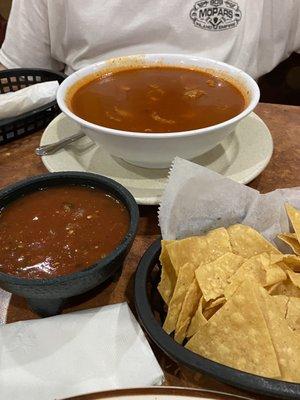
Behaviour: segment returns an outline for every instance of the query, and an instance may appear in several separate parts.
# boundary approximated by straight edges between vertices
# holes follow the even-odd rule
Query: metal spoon
[[[41,146],[36,148],[35,151],[36,155],[41,156],[53,154],[59,150],[67,145],[76,141],[85,136],[86,135],[82,132],[78,133],[69,137],[50,144]]]

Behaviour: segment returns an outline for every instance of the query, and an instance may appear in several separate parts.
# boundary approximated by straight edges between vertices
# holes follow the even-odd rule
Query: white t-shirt
[[[271,70],[291,53],[300,49],[300,0],[128,0],[14,0],[6,35],[0,54],[0,62],[9,68],[22,67],[37,67],[64,70],[68,74],[82,67],[100,60],[122,55],[146,53],[179,53],[199,55],[227,62],[241,68],[256,78]]]

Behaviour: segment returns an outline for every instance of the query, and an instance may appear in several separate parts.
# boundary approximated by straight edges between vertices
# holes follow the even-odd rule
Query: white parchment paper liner
[[[175,158],[163,196],[159,211],[159,222],[163,238],[168,240],[201,234],[216,227],[226,227],[235,223],[241,223],[251,226],[260,232],[268,239],[273,241],[278,233],[290,231],[289,224],[283,204],[287,202],[300,209],[300,188],[281,189],[265,194],[261,194],[256,190],[236,182],[206,168],[179,158]],[[288,249],[276,241],[282,251]]]

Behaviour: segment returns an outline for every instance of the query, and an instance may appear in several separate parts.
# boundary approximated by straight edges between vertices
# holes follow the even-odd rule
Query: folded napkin
[[[36,84],[14,92],[9,92],[4,94],[0,94],[0,120],[6,118],[15,117],[21,114],[35,109],[48,103],[56,99],[56,94],[59,84],[57,81],[50,81]]]
[[[14,323],[0,326],[0,398],[7,400],[52,400],[114,388],[132,387],[158,385],[163,382],[163,373],[139,325],[135,319],[126,303],[122,303],[48,318]]]

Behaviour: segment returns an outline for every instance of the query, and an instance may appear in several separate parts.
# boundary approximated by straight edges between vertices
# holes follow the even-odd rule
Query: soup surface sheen
[[[12,203],[0,212],[0,271],[6,273],[27,278],[51,278],[79,271],[91,265],[111,252],[124,238],[129,228],[129,214],[125,206],[109,194],[101,190],[82,186],[60,186],[43,189],[26,195]]]
[[[74,113],[85,120],[96,124],[115,129],[136,132],[162,133],[184,131],[208,127],[225,121],[239,114],[245,107],[245,99],[241,92],[231,83],[204,71],[175,67],[146,67],[144,68],[124,70],[107,74],[84,84],[75,91],[70,101],[71,108]]]

